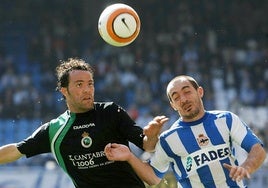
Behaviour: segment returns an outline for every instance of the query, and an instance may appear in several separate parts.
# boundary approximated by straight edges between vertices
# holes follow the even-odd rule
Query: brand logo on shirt
[[[203,166],[208,165],[216,161],[218,161],[226,158],[230,156],[231,154],[229,147],[227,144],[221,144],[223,145],[214,146],[203,149],[200,150],[190,154],[191,155],[186,156],[184,160],[185,168],[187,172],[192,172]]]
[[[96,125],[93,123],[88,123],[90,124],[86,124],[75,126],[73,126],[73,128],[74,130],[83,129],[91,127],[94,127]]]
[[[199,134],[197,140],[197,141],[199,145],[200,146],[204,146],[208,145],[209,141],[208,137],[207,137],[203,134]]]
[[[89,148],[92,144],[92,139],[90,138],[88,133],[86,132],[85,131],[82,135],[81,144],[84,148]]]

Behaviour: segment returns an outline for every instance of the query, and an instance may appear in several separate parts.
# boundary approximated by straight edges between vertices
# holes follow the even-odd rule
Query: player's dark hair
[[[87,63],[84,60],[76,58],[70,58],[65,61],[61,60],[59,65],[56,67],[57,83],[57,90],[58,90],[62,87],[68,87],[69,83],[69,73],[74,70],[82,70],[89,71],[92,75],[93,77],[94,72],[92,67]]]

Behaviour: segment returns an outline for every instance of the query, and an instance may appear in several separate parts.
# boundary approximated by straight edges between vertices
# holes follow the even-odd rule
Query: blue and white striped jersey
[[[244,182],[236,182],[229,178],[229,171],[223,167],[222,163],[238,164],[234,154],[234,144],[242,147],[245,151],[249,152],[252,146],[257,143],[262,143],[246,124],[241,121],[237,115],[227,111],[206,111],[204,117],[199,120],[192,122],[184,122],[180,119],[175,122],[170,129],[164,132],[160,135],[160,139],[156,147],[155,153],[149,161],[158,177],[162,178],[167,170],[171,167],[177,179],[179,186],[186,188],[208,188],[245,187]]]

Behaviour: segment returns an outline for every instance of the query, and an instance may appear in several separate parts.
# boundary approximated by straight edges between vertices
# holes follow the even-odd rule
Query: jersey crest
[[[93,138],[89,137],[89,133],[85,132],[83,132],[81,141],[81,145],[85,148],[89,148],[92,144],[92,139]]]
[[[200,147],[208,145],[209,141],[209,138],[207,137],[203,134],[199,134],[197,140],[198,143]]]

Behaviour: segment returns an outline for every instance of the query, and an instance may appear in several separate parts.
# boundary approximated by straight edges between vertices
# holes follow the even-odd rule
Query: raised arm
[[[144,134],[145,136],[143,142],[143,146],[144,150],[150,152],[154,151],[156,143],[157,143],[159,135],[161,132],[163,125],[170,119],[165,116],[156,116],[153,120],[149,122],[147,126],[144,127]]]
[[[112,143],[107,145],[106,146],[104,150],[107,158],[110,160],[119,161],[127,161],[132,167],[138,176],[145,182],[150,185],[155,185],[160,183],[161,179],[156,176],[151,166],[147,163],[142,161],[138,158],[132,153],[130,151],[128,147],[124,145]]]
[[[17,160],[23,156],[17,148],[16,144],[14,143],[12,144],[5,145],[1,147],[0,148],[0,164],[3,164],[12,162]]]
[[[240,181],[244,178],[250,178],[250,175],[256,171],[263,163],[266,157],[266,153],[264,149],[261,145],[262,144],[257,144],[253,145],[246,159],[243,164],[240,165],[242,166],[232,166],[228,164],[224,164],[224,167],[228,169],[230,172],[229,176],[234,180],[239,181]]]

